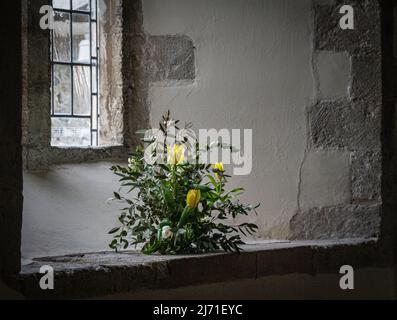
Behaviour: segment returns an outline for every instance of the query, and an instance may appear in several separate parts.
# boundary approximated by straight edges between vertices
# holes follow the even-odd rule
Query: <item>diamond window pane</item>
[[[53,0],[53,8],[56,9],[63,9],[70,10],[70,0]]]
[[[92,146],[98,146],[98,133],[95,131],[93,131],[92,134]]]
[[[92,47],[91,49],[92,57],[97,57],[97,36],[96,38],[97,32],[97,23],[93,22],[91,26],[91,34],[92,32],[91,41]]]
[[[53,67],[53,103],[54,113],[59,115],[62,114],[71,114],[71,109],[72,111],[71,104],[72,106],[71,99],[71,70],[70,66],[58,65],[55,64]]]
[[[91,11],[92,19],[95,20],[97,19],[97,15],[96,17],[97,11],[97,1],[95,0],[91,0]]]
[[[82,66],[73,66],[73,89],[74,111],[74,115],[91,115],[91,88],[90,84],[91,80],[90,73],[90,67]]]
[[[73,10],[84,11],[90,11],[90,1],[88,0],[73,0],[72,2]]]
[[[52,117],[52,126],[51,145],[61,147],[72,146],[83,147],[91,145],[91,140],[90,119],[70,118],[60,118]]]
[[[93,64],[92,69],[92,93],[98,93],[97,82],[98,81],[97,76],[97,65],[95,64]]]
[[[70,23],[70,14],[61,12],[55,12],[54,21],[53,44],[53,60],[60,62],[70,62],[71,56],[71,46]]]
[[[90,22],[89,15],[81,14],[73,14],[73,37],[72,41],[73,45],[73,61],[80,63],[90,63],[90,57],[91,59],[90,50]]]
[[[98,128],[98,109],[98,104],[97,96],[93,95],[92,98],[92,130],[97,130]]]

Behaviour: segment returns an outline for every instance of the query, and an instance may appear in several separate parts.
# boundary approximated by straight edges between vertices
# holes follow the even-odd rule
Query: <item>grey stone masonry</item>
[[[180,81],[187,80],[195,80],[195,58],[193,41],[188,37],[184,35],[167,35],[165,36],[149,36],[148,43],[148,59],[150,63],[148,66],[150,77],[150,81],[154,82],[168,80]]]
[[[361,204],[359,205],[344,205],[332,207],[318,208],[312,208],[294,217],[291,222],[292,239],[331,239],[346,238],[347,235],[352,238],[371,237],[377,237],[380,226],[380,205],[376,204]]]
[[[314,0],[314,8],[315,12],[314,23],[314,45],[317,50],[342,51],[346,51],[353,55],[366,53],[379,54],[381,49],[380,16],[379,4],[378,1],[368,0],[352,0],[347,3],[343,0],[318,1]],[[346,4],[352,5],[354,12],[354,30],[344,30],[340,28],[339,21],[342,16],[339,10],[341,6]]]
[[[334,101],[322,101],[309,109],[309,122],[312,142],[315,148],[324,149],[339,149],[353,151],[380,151],[380,134],[381,126],[379,109],[372,113],[366,112],[366,105],[363,103],[356,103],[344,100],[338,100]]]
[[[382,114],[382,72],[380,7],[378,1],[348,1],[354,10],[354,30],[344,30],[340,28],[339,21],[342,16],[340,9],[346,2],[340,0],[318,1],[313,0],[313,70],[316,91],[314,103],[307,109],[309,141],[308,146],[311,151],[330,150],[334,152],[350,152],[350,191],[351,195],[345,203],[336,203],[332,206],[305,209],[299,208],[290,225],[292,239],[322,239],[378,236],[380,232],[382,160],[381,152]]]

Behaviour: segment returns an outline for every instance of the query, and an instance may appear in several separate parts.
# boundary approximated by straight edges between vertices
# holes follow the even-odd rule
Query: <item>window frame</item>
[[[55,44],[54,37],[55,29],[51,30],[50,56],[51,70],[51,120],[64,118],[73,119],[90,119],[90,144],[86,147],[99,147],[99,135],[100,101],[99,97],[100,91],[100,85],[99,81],[100,77],[100,37],[98,7],[98,0],[87,0],[89,7],[87,11],[74,9],[73,4],[73,0],[69,0],[69,9],[54,7],[54,1],[52,0],[52,4],[54,12],[68,15],[70,23],[70,61],[63,61],[55,60],[54,56]],[[75,67],[90,67],[89,75],[90,95],[90,111],[89,115],[84,115],[76,114],[74,109],[75,105],[74,93],[74,77]],[[55,113],[55,96],[54,92],[55,74],[55,66],[65,66],[70,67],[70,114]],[[74,17],[77,15],[89,16],[89,44],[90,48],[89,53],[89,62],[74,61],[74,40],[73,36],[74,32]],[[51,127],[51,141],[52,141],[54,132],[53,124]],[[94,53],[93,35],[95,32],[95,48],[96,52]],[[95,66],[96,79],[93,79],[93,70]],[[95,80],[96,92],[92,88]],[[82,147],[77,145],[69,145],[68,147]],[[52,146],[59,147],[55,145],[51,142]],[[92,28],[95,24],[95,30]],[[96,100],[96,106],[93,105]],[[94,106],[96,110],[94,112]]]

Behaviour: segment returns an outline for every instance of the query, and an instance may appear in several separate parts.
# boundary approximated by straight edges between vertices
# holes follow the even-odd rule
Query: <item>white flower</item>
[[[133,162],[132,158],[128,158],[128,167],[131,169],[133,169]]]
[[[173,234],[173,232],[172,232],[170,227],[168,226],[164,226],[162,229],[162,237],[163,239],[167,239],[172,238]]]

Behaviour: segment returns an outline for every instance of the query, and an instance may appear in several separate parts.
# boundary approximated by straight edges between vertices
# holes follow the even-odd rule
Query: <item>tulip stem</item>
[[[177,165],[175,164],[173,165],[172,166],[172,180],[174,197],[174,201],[176,201],[177,193],[177,188],[176,177],[176,173]]]

